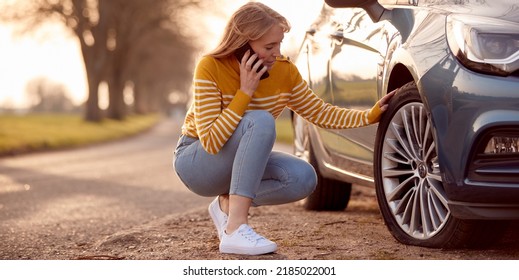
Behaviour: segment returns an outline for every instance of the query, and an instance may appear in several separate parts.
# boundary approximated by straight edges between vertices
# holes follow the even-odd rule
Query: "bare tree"
[[[191,47],[181,35],[175,35],[174,32],[166,30],[158,30],[147,37],[147,40],[143,40],[139,43],[151,46],[147,48],[143,47],[139,47],[135,57],[131,60],[130,73],[130,78],[134,84],[134,108],[136,113],[146,113],[160,111],[166,111],[170,109],[168,99],[171,92],[184,92],[187,97],[191,83],[194,60],[193,62]]]

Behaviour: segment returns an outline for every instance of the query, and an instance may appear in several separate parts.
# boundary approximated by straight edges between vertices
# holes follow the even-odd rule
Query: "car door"
[[[333,21],[337,23],[330,36],[332,41],[331,48],[330,68],[329,75],[332,103],[337,106],[362,110],[370,109],[379,99],[379,81],[382,74],[385,48],[387,50],[387,36],[384,31],[384,23],[374,23],[363,9],[336,9]],[[341,167],[347,166],[347,170],[372,177],[372,166],[373,150],[376,132],[376,125],[361,128],[340,130],[334,131],[336,138],[334,149],[338,156],[336,164]]]
[[[308,83],[313,92],[326,102],[333,103],[331,87],[329,76],[330,69],[331,47],[333,43],[328,33],[322,30],[330,30],[329,22],[323,19],[329,15],[326,11],[331,12],[331,9],[324,10],[321,15],[322,19],[317,21],[327,26],[315,25],[308,29],[296,61],[296,64],[302,76]],[[319,138],[318,142],[327,150],[336,145],[337,140],[332,133],[325,129],[314,126]]]

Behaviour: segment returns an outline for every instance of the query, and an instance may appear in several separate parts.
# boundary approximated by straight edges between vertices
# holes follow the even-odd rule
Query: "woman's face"
[[[270,71],[275,62],[277,57],[281,56],[280,50],[280,46],[282,41],[284,37],[284,32],[282,27],[278,25],[274,25],[261,37],[259,39],[251,41],[249,43],[255,52],[258,54],[259,58],[263,60],[263,63],[267,68]]]

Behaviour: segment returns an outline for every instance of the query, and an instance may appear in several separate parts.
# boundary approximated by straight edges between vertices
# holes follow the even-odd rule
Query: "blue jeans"
[[[235,131],[220,151],[215,155],[208,154],[203,148],[199,140],[183,135],[179,140],[177,145],[173,164],[178,176],[187,187],[196,194],[203,196],[214,196],[226,194],[237,195],[252,198],[252,206],[282,204],[296,201],[304,198],[311,194],[315,188],[317,181],[316,173],[313,167],[307,162],[289,154],[272,150],[276,138],[275,127],[275,121],[272,115],[265,111],[257,110],[246,112]]]

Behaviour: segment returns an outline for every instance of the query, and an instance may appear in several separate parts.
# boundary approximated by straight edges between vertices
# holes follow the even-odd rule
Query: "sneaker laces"
[[[257,233],[249,226],[248,225],[246,229],[241,229],[239,232],[240,234],[248,240],[253,243],[257,243],[261,240],[265,239],[266,238],[262,236]]]

